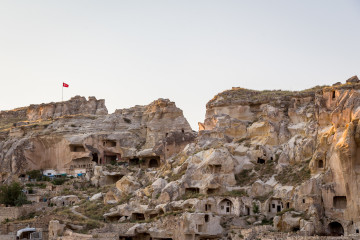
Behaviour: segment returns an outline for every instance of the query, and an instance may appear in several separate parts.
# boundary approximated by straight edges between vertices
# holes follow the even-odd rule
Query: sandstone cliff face
[[[57,110],[57,104],[53,104],[45,111],[38,107],[31,111],[26,108],[0,113],[8,118],[2,125],[17,122],[9,129],[3,127],[0,136],[0,169],[2,180],[8,180],[31,169],[52,169],[70,174],[79,173],[85,169],[91,183],[96,186],[109,185],[92,196],[98,208],[110,209],[102,216],[109,225],[93,233],[113,232],[115,239],[244,239],[292,239],[287,235],[275,234],[274,231],[293,232],[295,240],[300,235],[353,235],[358,239],[360,230],[360,197],[359,193],[360,153],[360,81],[355,76],[343,84],[336,84],[331,87],[317,87],[299,92],[279,91],[259,91],[237,88],[222,92],[209,101],[204,122],[199,124],[199,134],[193,133],[181,110],[170,100],[159,99],[146,106],[137,106],[127,109],[116,110],[114,114],[104,114],[102,104],[78,101],[81,106],[67,107],[72,110]],[[119,163],[114,166],[107,163]]]
[[[26,109],[11,111],[2,112],[2,116],[12,120],[22,118],[23,122],[14,123],[12,128],[2,130],[3,139],[0,145],[0,171],[4,180],[12,174],[19,175],[33,169],[55,169],[59,172],[73,172],[82,169],[90,172],[94,164],[104,164],[113,161],[124,161],[134,158],[146,158],[156,157],[163,160],[165,150],[168,156],[180,151],[188,142],[194,140],[194,135],[189,124],[183,116],[182,111],[176,107],[174,103],[168,100],[160,99],[146,106],[138,106],[128,109],[117,110],[114,114],[107,115],[107,111],[103,100],[98,100],[90,97],[88,102],[84,97],[74,97],[69,102],[37,105],[32,105]],[[167,138],[177,133],[181,135],[176,148],[167,145]],[[24,114],[26,110],[26,120]]]
[[[270,177],[263,179],[265,185],[271,185],[273,198],[282,199],[282,205],[289,201],[289,208],[308,213],[317,234],[331,234],[331,225],[335,222],[340,223],[344,229],[345,234],[355,233],[360,226],[358,184],[359,160],[359,129],[360,85],[358,81],[353,80],[343,85],[337,85],[332,87],[316,88],[300,92],[272,91],[258,91],[236,88],[219,94],[207,104],[206,118],[204,123],[199,123],[199,137],[207,147],[213,147],[222,142],[233,149],[237,153],[236,149],[241,149],[242,161],[257,164],[275,161],[273,176],[273,181]],[[299,180],[296,185],[289,179],[280,179],[289,176],[283,172],[301,165],[305,166],[297,171],[311,172],[311,179],[303,181]],[[253,184],[249,194],[256,195],[259,187]],[[291,185],[286,194],[280,192],[282,185]],[[279,228],[285,231],[289,231],[280,227],[287,225],[277,222]],[[268,204],[265,204],[263,211],[267,212]],[[209,145],[209,138],[214,142]],[[261,192],[267,191],[262,188]]]

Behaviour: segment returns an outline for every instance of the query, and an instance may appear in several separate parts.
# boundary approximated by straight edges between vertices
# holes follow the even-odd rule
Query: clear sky
[[[61,100],[61,88],[63,80],[71,86],[64,90],[64,100],[76,95],[103,97],[111,114],[116,109],[148,104],[157,98],[170,98],[183,110],[193,129],[197,131],[197,122],[204,120],[206,103],[217,93],[235,86],[261,90],[268,89],[299,90],[317,85],[331,84],[348,78],[359,73],[360,63],[360,0],[254,0],[243,1],[217,0],[145,0],[141,1],[101,0],[0,0],[0,109],[5,110],[28,105]]]

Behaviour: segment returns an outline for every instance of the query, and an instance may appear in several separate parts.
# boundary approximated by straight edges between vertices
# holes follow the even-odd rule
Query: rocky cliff
[[[360,167],[360,82],[356,76],[347,80],[345,84],[337,83],[331,86],[320,86],[297,92],[276,90],[270,91],[258,91],[240,88],[235,88],[220,93],[207,103],[205,121],[199,124],[199,132],[194,134],[179,108],[169,100],[160,99],[148,105],[119,110],[112,114],[106,115],[102,104],[84,104],[74,110],[55,116],[55,110],[48,110],[43,115],[38,106],[34,112],[24,108],[2,113],[8,120],[3,122],[8,128],[2,127],[0,149],[0,168],[3,180],[14,179],[32,169],[52,169],[72,175],[85,170],[88,184],[96,186],[90,201],[94,201],[93,206],[85,200],[77,203],[78,209],[86,218],[100,220],[89,213],[92,209],[101,212],[101,219],[104,225],[90,232],[87,239],[105,234],[115,239],[174,239],[178,240],[219,239],[299,239],[303,236],[346,236],[350,239],[360,237],[360,197],[358,192]],[[57,240],[58,233],[67,239],[76,239],[70,227],[55,221],[50,224],[49,230]]]
[[[173,102],[163,99],[159,99],[146,106],[138,106],[128,109],[117,110],[112,114],[108,115],[103,100],[97,100],[91,97],[88,101],[83,97],[77,96],[66,102],[35,105],[28,107],[0,113],[3,124],[1,133],[0,154],[0,170],[3,180],[13,175],[19,176],[30,170],[37,169],[53,169],[59,172],[69,172],[70,170],[83,169],[91,171],[93,164],[102,164],[134,158],[155,156],[162,160],[164,155],[164,143],[167,148],[167,154],[171,155],[178,151],[190,140],[194,139],[194,134],[191,129],[181,110],[177,108]],[[174,148],[171,144],[167,145],[166,138],[172,136],[177,132],[182,136],[177,138],[178,148]]]

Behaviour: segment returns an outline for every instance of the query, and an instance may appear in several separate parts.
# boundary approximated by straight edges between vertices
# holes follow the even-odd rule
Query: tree
[[[23,191],[23,187],[18,183],[14,182],[8,185],[2,185],[0,188],[0,202],[1,204],[5,204],[7,206],[20,206],[24,204],[28,203],[26,196]]]
[[[37,181],[41,181],[43,176],[42,171],[40,170],[32,170],[30,171],[29,171],[26,173],[29,177],[31,179],[36,179]]]

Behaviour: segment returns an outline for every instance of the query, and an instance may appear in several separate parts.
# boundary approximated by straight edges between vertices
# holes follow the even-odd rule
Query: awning
[[[24,228],[17,231],[17,237],[20,237],[22,233],[27,232],[36,232],[36,229],[35,228],[31,228],[27,227],[28,228]]]

